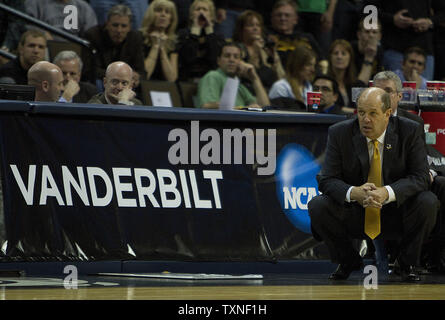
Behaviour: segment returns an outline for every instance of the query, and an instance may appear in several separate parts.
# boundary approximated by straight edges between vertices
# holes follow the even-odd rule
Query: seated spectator
[[[252,83],[256,96],[253,96],[249,90],[244,85],[240,83],[237,92],[235,102],[235,106],[266,106],[270,104],[267,94],[255,69],[252,65],[246,63],[241,60],[241,48],[234,43],[226,43],[222,48],[217,60],[219,68],[216,70],[208,72],[200,81],[198,87],[198,107],[205,108],[215,109],[220,107],[220,100],[228,78],[245,77],[249,79]]]
[[[383,42],[383,47],[385,48],[383,64],[385,69],[393,71],[401,68],[404,53],[408,48],[416,46],[425,51],[426,55],[425,71],[422,75],[426,80],[434,80],[434,72],[435,56],[433,38],[436,27],[445,21],[445,10],[444,1],[439,0],[431,1],[399,0],[395,1],[379,0],[367,0],[363,2],[363,6],[372,5],[376,7],[378,11],[378,19],[382,22],[384,31]]]
[[[28,85],[35,86],[35,101],[39,101],[56,102],[59,100],[61,92],[63,88],[63,76],[62,72],[59,67],[49,62],[45,61],[39,61],[31,67],[28,71],[27,75],[28,81]]]
[[[116,5],[109,10],[106,25],[96,26],[87,31],[85,37],[97,51],[94,58],[95,71],[95,79],[102,79],[105,74],[105,70],[109,64],[115,61],[123,61],[130,65],[135,72],[138,72],[140,76],[144,76],[143,51],[143,44],[142,35],[138,30],[131,30],[132,11],[127,6],[121,5]],[[93,71],[91,63],[86,63],[85,73],[89,79]]]
[[[129,65],[124,62],[119,61],[111,63],[107,68],[104,79],[103,78],[104,88],[104,92],[93,96],[88,103],[97,104],[109,104],[132,105],[142,105],[141,101],[135,98],[136,93],[132,90],[133,82],[133,71]]]
[[[249,0],[240,1],[238,0],[215,0],[215,4],[217,9],[217,19],[216,32],[224,37],[225,40],[229,40],[232,36],[234,31],[234,27],[237,19],[241,13],[247,10],[254,10],[255,8],[260,6],[259,1]]]
[[[150,4],[144,16],[141,29],[144,40],[144,57],[145,55],[144,65],[148,80],[164,80],[172,82],[176,81],[178,77],[178,54],[176,51],[176,38],[177,16],[176,8],[174,3],[168,0],[156,0]]]
[[[273,42],[266,43],[264,36],[264,26],[262,16],[258,13],[251,10],[246,10],[237,19],[233,36],[233,41],[240,43],[243,50],[245,61],[255,66],[256,70],[266,89],[269,89],[275,81],[284,77],[285,76],[285,72],[281,63],[280,57],[275,47],[275,43]]]
[[[83,63],[80,57],[73,51],[61,51],[55,56],[53,63],[57,65],[62,71],[64,80],[63,83],[63,93],[61,98],[61,102],[86,103],[97,93],[97,87],[89,83],[80,81],[81,77]]]
[[[216,62],[218,53],[224,42],[224,38],[214,33],[215,13],[214,3],[210,0],[195,0],[191,5],[189,19],[189,28],[181,29],[178,33],[178,42],[177,49],[179,57],[179,80],[184,81],[189,80],[197,82],[204,75],[209,71],[217,68]]]
[[[364,24],[364,18],[359,23],[357,34],[357,40],[351,42],[353,48],[355,59],[355,64],[356,70],[362,70],[362,72],[366,73],[365,77],[371,78],[377,73],[383,70],[383,49],[380,42],[382,35],[381,23],[377,23],[378,29],[365,29]]]
[[[178,30],[185,29],[189,27],[190,8],[192,3],[195,0],[172,0],[175,4],[177,10],[178,18],[178,24],[177,26]]]
[[[112,7],[116,5],[121,4],[125,5],[130,8],[130,9],[133,14],[133,18],[131,22],[133,30],[138,30],[141,25],[143,16],[148,6],[148,0],[88,0],[91,6],[95,12],[99,23],[101,25],[105,24],[107,19],[107,14]]]
[[[295,1],[291,0],[278,0],[273,7],[271,15],[271,24],[268,37],[277,43],[277,49],[281,59],[283,66],[285,66],[287,62],[287,57],[290,51],[292,51],[298,46],[303,44],[317,53],[317,60],[322,59],[321,50],[315,39],[311,34],[302,32],[297,29],[298,19],[298,10]]]
[[[324,57],[326,55],[332,40],[332,31],[334,23],[334,15],[337,5],[337,0],[296,0],[298,8],[298,17],[299,21],[298,23],[301,30],[308,33],[311,33],[319,44],[321,48]]]
[[[402,82],[407,81],[416,81],[416,89],[428,89],[426,84],[427,80],[421,75],[425,69],[426,58],[426,54],[424,50],[418,47],[413,47],[408,49],[404,54],[402,65],[401,69],[393,71],[398,75]]]
[[[326,75],[320,75],[315,78],[313,82],[313,86],[312,90],[315,92],[322,92],[321,96],[319,108],[319,113],[339,114],[342,115],[347,113],[343,112],[341,106],[336,103],[338,99],[340,94],[338,89],[338,85],[334,78]]]
[[[340,95],[338,103],[343,107],[351,108],[354,106],[352,102],[352,87],[366,87],[368,83],[369,78],[365,79],[359,79],[358,80],[354,62],[354,55],[351,44],[347,41],[343,39],[336,39],[331,45],[329,52],[329,67],[328,74],[337,81],[339,88]]]
[[[12,15],[5,11],[0,11],[0,19],[3,23],[0,24],[1,29],[0,34],[4,31],[4,37],[0,36],[1,41],[1,46],[0,46],[2,50],[15,53],[16,50],[19,44],[20,38],[23,33],[27,31],[26,24],[24,20]],[[25,11],[25,0],[3,0],[2,3],[16,10],[23,12]]]
[[[307,92],[312,90],[311,82],[315,74],[316,56],[315,52],[305,46],[299,46],[290,52],[286,68],[286,77],[275,82],[269,92],[269,99],[286,98],[291,98],[296,100],[305,105],[307,105]]]
[[[95,12],[87,2],[83,0],[26,0],[25,5],[26,13],[31,16],[54,27],[82,38],[87,30],[97,25],[97,18]],[[68,15],[65,11],[66,5],[71,5],[77,7],[77,28],[65,28],[65,21]],[[54,40],[65,41],[66,39],[58,36],[54,36],[45,30],[45,35],[48,40]],[[31,25],[27,28],[37,28]]]
[[[13,80],[15,84],[26,85],[28,81],[27,77],[27,73],[30,67],[37,62],[45,59],[45,57],[47,42],[43,33],[37,30],[29,30],[22,35],[19,44],[17,58],[8,62],[0,67],[0,78],[9,78]]]

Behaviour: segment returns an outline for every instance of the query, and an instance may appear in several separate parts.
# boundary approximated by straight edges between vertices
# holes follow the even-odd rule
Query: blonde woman
[[[179,75],[180,80],[196,82],[209,71],[213,70],[217,68],[217,55],[224,43],[224,38],[214,32],[215,18],[215,7],[212,0],[194,0],[190,7],[189,14],[189,27],[182,29],[178,32]]]
[[[178,21],[176,7],[172,1],[166,0],[156,0],[151,2],[144,16],[141,29],[143,35],[145,56],[144,65],[147,75],[147,79],[154,80],[165,80],[173,82],[177,80],[178,74],[178,55],[176,51],[176,29]]]

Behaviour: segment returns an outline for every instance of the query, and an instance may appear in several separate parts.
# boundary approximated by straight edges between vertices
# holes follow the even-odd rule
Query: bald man
[[[99,93],[91,98],[88,103],[103,104],[139,105],[143,105],[141,101],[135,98],[136,93],[132,90],[133,76],[133,70],[129,65],[121,61],[110,63],[106,70],[105,77],[103,78],[104,88],[104,93]]]
[[[57,102],[61,94],[63,87],[63,74],[60,68],[56,65],[49,62],[44,61],[40,61],[31,66],[27,74],[28,81],[28,85],[32,85],[36,88],[35,95],[35,101]]]

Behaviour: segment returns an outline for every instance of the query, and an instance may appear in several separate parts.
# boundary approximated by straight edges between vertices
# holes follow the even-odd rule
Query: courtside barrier
[[[0,157],[3,204],[0,220],[1,260],[6,261],[83,261],[116,260],[235,261],[268,261],[327,258],[325,248],[312,238],[306,204],[318,191],[315,177],[319,170],[326,143],[328,126],[345,119],[343,116],[312,114],[280,114],[263,112],[202,110],[197,109],[38,103],[0,101]]]

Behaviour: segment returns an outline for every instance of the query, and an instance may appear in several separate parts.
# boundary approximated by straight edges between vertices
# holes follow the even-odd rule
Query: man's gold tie
[[[376,208],[371,208],[367,207],[369,208],[365,208],[365,224],[364,229],[366,234],[372,239],[376,238],[381,232],[380,225],[380,209]],[[369,171],[368,182],[374,183],[376,187],[382,187],[382,182],[381,165],[380,154],[377,140],[373,140],[374,148]]]

